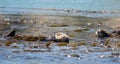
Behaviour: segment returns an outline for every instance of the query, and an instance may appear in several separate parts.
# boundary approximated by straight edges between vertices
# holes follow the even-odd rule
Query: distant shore
[[[50,15],[58,15],[73,16],[79,16],[94,17],[120,17],[120,12],[118,11],[110,11],[102,10],[104,11],[100,10],[100,11],[93,10],[89,11],[91,10],[85,10],[71,9],[56,9],[52,8],[54,9],[50,8],[52,9],[47,8],[49,9],[45,8],[29,8],[15,7],[0,7],[1,11],[0,9],[0,14],[35,14]]]

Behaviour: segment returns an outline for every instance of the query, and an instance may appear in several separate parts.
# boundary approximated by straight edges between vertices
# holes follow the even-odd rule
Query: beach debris
[[[23,36],[17,35],[12,38],[18,40],[19,40],[32,41],[38,41],[36,40],[43,41],[47,41],[46,37],[47,38],[45,35],[34,36],[28,35],[30,36]]]
[[[118,44],[117,42],[117,47],[120,47],[120,41]]]
[[[8,41],[6,43],[5,41],[5,46],[9,46],[14,42]]]
[[[91,44],[94,48],[95,47],[99,44],[96,42],[95,42]]]
[[[110,44],[110,39],[106,39],[104,45],[107,46]]]
[[[96,31],[96,36],[99,38],[103,38],[110,37],[110,34],[108,33],[103,29],[100,29]]]
[[[22,36],[18,35],[17,35],[13,37],[13,39],[20,40],[24,39],[23,38]]]
[[[79,46],[85,46],[86,44],[87,43],[83,41],[83,42],[76,43],[78,47]]]
[[[49,38],[48,40],[51,41],[58,42],[62,42],[69,43],[69,36],[66,34],[61,32],[57,32],[57,34],[56,32],[54,36]]]
[[[57,43],[57,46],[67,46],[69,44],[62,42],[61,43]]]
[[[47,36],[42,34],[38,36],[38,40],[41,41],[47,41]]]
[[[80,28],[73,31],[75,32],[79,32],[91,30],[88,28]]]
[[[25,36],[23,40],[28,41],[37,41],[38,39],[38,37],[32,36],[26,36],[26,38]]]
[[[66,24],[53,24],[49,25],[49,27],[68,27],[70,25]]]

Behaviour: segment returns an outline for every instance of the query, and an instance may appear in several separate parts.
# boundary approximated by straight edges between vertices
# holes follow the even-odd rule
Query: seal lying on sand
[[[55,34],[53,37],[50,37],[49,41],[60,42],[64,42],[69,43],[69,36],[67,34],[60,32],[58,32],[56,33]]]
[[[100,29],[96,31],[96,36],[99,38],[103,38],[110,37],[110,36],[105,30],[101,29]]]

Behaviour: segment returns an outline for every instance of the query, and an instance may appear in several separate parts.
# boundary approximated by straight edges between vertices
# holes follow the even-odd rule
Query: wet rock
[[[67,54],[69,55],[65,55],[63,56],[72,57],[81,57],[77,54]]]
[[[81,57],[77,54],[71,54],[71,57]]]
[[[120,54],[119,52],[112,52],[111,55],[115,56],[119,56]]]
[[[24,40],[27,41],[37,41],[38,39],[38,37],[31,36],[28,36],[24,37]]]
[[[109,57],[115,58],[119,58],[120,57],[120,53],[118,52],[112,52],[110,56]]]

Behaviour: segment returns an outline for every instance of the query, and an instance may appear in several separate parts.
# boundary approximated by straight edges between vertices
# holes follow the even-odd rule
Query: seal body
[[[50,38],[50,41],[59,42],[64,42],[69,43],[69,36],[66,34],[61,32],[57,32],[57,34],[56,32],[54,36]]]

